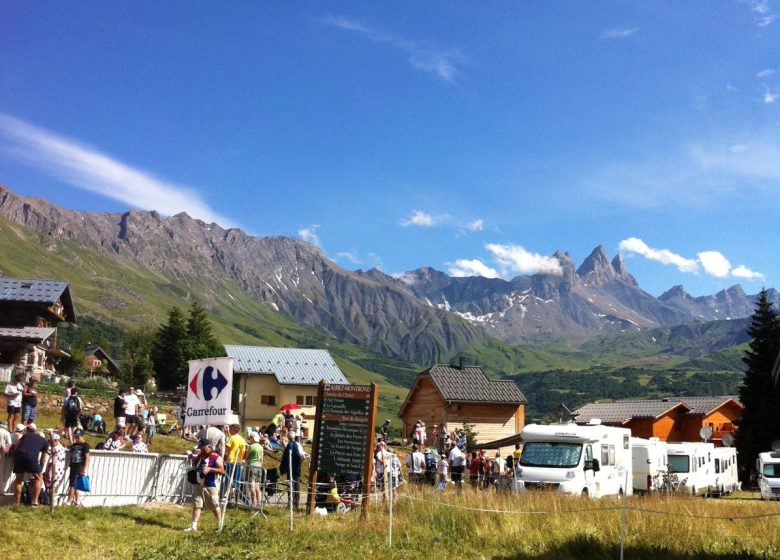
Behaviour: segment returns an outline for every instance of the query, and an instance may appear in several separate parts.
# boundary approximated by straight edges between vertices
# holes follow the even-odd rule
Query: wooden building
[[[110,356],[99,346],[86,348],[85,352],[86,356],[82,365],[85,371],[89,371],[91,375],[96,374],[116,377],[121,372],[121,364]]]
[[[60,348],[57,333],[57,325],[61,322],[75,322],[75,313],[69,287],[66,282],[53,280],[43,280],[0,277],[0,380],[8,380],[15,374],[20,373],[27,377],[39,378],[43,375],[56,373],[54,366],[57,359],[69,355]]]
[[[722,445],[723,435],[735,433],[744,407],[736,396],[717,396],[715,397],[695,397],[667,398],[651,400],[620,400],[612,402],[598,402],[585,405],[573,413],[578,424],[586,424],[592,419],[600,419],[603,424],[630,428],[633,436],[642,438],[657,437],[661,440],[678,442],[691,441],[702,441],[699,433],[702,427],[709,426],[713,431],[712,441],[717,445]]]
[[[326,350],[279,348],[233,345],[225,345],[226,356],[234,358],[234,385],[238,394],[238,411],[243,425],[266,425],[279,411],[280,407],[289,404],[296,404],[301,406],[300,410],[308,420],[304,430],[305,435],[312,437],[313,433],[308,433],[306,429],[312,427],[316,410],[318,385],[321,380],[336,384],[348,384],[349,382]]]
[[[473,425],[478,443],[490,442],[520,433],[524,425],[526,399],[514,382],[489,379],[480,366],[466,366],[462,357],[457,365],[435,365],[420,373],[411,388],[399,412],[404,436],[410,433],[418,420],[422,420],[426,426],[427,440],[432,448],[437,445],[431,441],[434,427],[443,423],[449,433],[461,427],[466,422]]]

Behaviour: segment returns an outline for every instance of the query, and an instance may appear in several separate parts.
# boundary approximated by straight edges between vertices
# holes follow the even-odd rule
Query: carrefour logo
[[[189,384],[189,388],[198,400],[210,401],[218,398],[220,394],[228,384],[226,377],[216,368],[209,366],[203,370],[199,370],[192,379]]]

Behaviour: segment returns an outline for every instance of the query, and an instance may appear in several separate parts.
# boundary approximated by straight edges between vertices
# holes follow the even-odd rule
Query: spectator
[[[108,451],[122,451],[125,446],[125,439],[123,436],[121,428],[120,429],[112,431],[107,440],[103,445],[103,450]]]
[[[241,490],[242,472],[242,462],[246,454],[247,447],[247,443],[241,434],[241,429],[239,424],[231,424],[229,428],[230,436],[226,445],[226,461],[225,468],[228,479],[232,479],[232,486],[238,494]]]
[[[293,494],[294,505],[296,509],[299,507],[300,501],[300,492],[299,492],[301,472],[301,465],[303,461],[303,456],[300,451],[300,445],[291,440],[287,443],[280,461],[280,470],[281,474],[287,477]]]
[[[138,413],[140,405],[140,401],[133,388],[131,386],[124,398],[125,405],[126,423],[127,435],[132,436],[137,431],[139,422]]]
[[[506,460],[506,468],[507,474],[510,478],[514,478],[514,465],[515,461],[514,456],[511,452],[507,457]]]
[[[33,378],[23,387],[22,400],[22,421],[26,426],[33,422],[37,417],[38,394],[37,381]]]
[[[375,484],[377,492],[383,492],[385,487],[386,468],[389,461],[389,454],[385,449],[385,444],[381,440],[376,446],[374,456],[374,472]]]
[[[204,507],[213,511],[219,524],[221,517],[221,512],[219,504],[217,477],[225,473],[222,457],[215,450],[210,440],[204,438],[199,441],[197,448],[200,452],[194,459],[194,467],[198,472],[198,484],[194,485],[193,496],[193,509],[191,526],[184,531],[197,531],[201,512]]]
[[[26,431],[26,426],[22,423],[17,424],[14,432],[11,436],[12,441],[12,445],[15,449],[21,441]]]
[[[7,455],[13,444],[12,438],[11,434],[8,429],[8,424],[4,421],[0,421],[0,452],[3,455]]]
[[[144,412],[148,405],[147,400],[143,391],[139,388],[140,389],[136,389],[135,394],[139,401],[138,414],[140,416],[144,416],[143,412]]]
[[[466,452],[467,442],[467,437],[463,429],[458,429],[456,433],[456,438],[455,442],[456,446],[460,448],[462,452]]]
[[[221,456],[224,456],[225,450],[225,444],[226,440],[225,435],[222,429],[217,427],[212,426],[210,427],[203,427],[194,436],[197,441],[200,441],[204,439],[208,439],[212,445],[212,449]]]
[[[89,457],[90,449],[89,444],[84,441],[83,432],[81,429],[76,429],[73,433],[75,440],[71,445],[70,450],[70,466],[68,495],[66,505],[81,506],[80,496],[75,487],[76,480],[78,476],[86,476],[89,462]]]
[[[126,405],[125,400],[126,392],[124,389],[120,389],[117,396],[114,398],[113,409],[115,421],[115,429],[126,426],[126,411],[125,413]]]
[[[401,462],[396,453],[391,453],[389,462],[390,484],[394,490],[396,488],[399,486],[402,479]]]
[[[283,427],[284,421],[284,417],[282,413],[278,412],[274,417],[269,425],[266,433],[271,439],[275,436],[278,429]]]
[[[47,459],[48,442],[37,432],[36,424],[31,422],[27,428],[27,433],[19,441],[15,447],[13,465],[13,471],[16,475],[14,492],[15,502],[18,506],[21,502],[22,483],[26,474],[32,475],[33,489],[31,497],[31,505],[37,506],[42,484],[42,471]]]
[[[72,387],[70,396],[63,402],[65,436],[69,441],[73,442],[74,435],[73,430],[78,427],[79,419],[83,405],[83,400],[79,397],[77,388]]]
[[[136,433],[132,438],[132,444],[130,450],[133,453],[148,453],[148,447],[144,442],[140,433]]]
[[[440,482],[447,482],[448,480],[449,465],[446,458],[442,455],[439,459],[437,464],[438,480]]]
[[[66,399],[71,396],[72,389],[75,387],[75,381],[71,380],[69,380],[66,385],[64,389],[63,395],[63,399]]]
[[[384,422],[381,430],[382,434],[382,441],[386,444],[388,443],[389,439],[389,431],[391,423],[389,419]]]
[[[21,412],[23,393],[24,388],[21,382],[22,378],[22,374],[17,374],[12,382],[7,385],[4,393],[6,398],[8,419],[8,425],[13,426],[19,423],[21,418]]]
[[[338,492],[338,487],[335,475],[331,474],[328,480],[326,500],[325,498],[326,509],[330,512],[336,512],[341,499]]]
[[[261,438],[258,432],[254,431],[249,435],[249,444],[246,449],[245,457],[244,458],[247,464],[247,480],[249,484],[250,491],[249,496],[252,507],[259,507],[261,504],[261,499],[260,486],[263,482],[263,460],[264,452],[263,447],[260,442]]]
[[[57,486],[64,476],[66,468],[66,449],[61,443],[59,434],[52,432],[49,444],[49,453],[51,458],[44,478],[45,487],[49,488],[54,487],[56,492]],[[50,498],[54,500],[54,492]]]
[[[459,486],[462,484],[462,478],[465,468],[466,460],[464,454],[458,446],[453,446],[449,454],[449,459],[451,467],[452,477],[452,481]]]
[[[149,411],[146,428],[147,440],[148,444],[151,444],[153,439],[156,434],[157,429],[158,413],[158,406],[152,406]]]
[[[424,479],[424,475],[426,466],[425,455],[419,451],[419,447],[417,444],[413,444],[412,453],[407,456],[407,463],[410,481],[416,483],[421,483]]]

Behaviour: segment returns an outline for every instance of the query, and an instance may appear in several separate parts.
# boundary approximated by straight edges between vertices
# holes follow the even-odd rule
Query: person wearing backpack
[[[80,414],[83,407],[83,402],[78,395],[78,390],[74,387],[71,391],[71,395],[65,400],[63,405],[64,417],[65,436],[69,441],[73,442],[73,432],[78,426]]]

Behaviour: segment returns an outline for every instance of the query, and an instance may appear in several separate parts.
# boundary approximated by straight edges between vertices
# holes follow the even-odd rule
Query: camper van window
[[[689,456],[685,455],[668,455],[668,467],[670,472],[675,473],[684,473],[689,472],[690,468],[690,460]]]
[[[606,466],[610,464],[609,461],[609,445],[604,444],[606,445],[601,445],[601,466]]]
[[[615,463],[615,446],[610,444],[609,449],[609,465],[614,467]]]
[[[720,474],[721,470],[720,469],[720,461],[719,459],[715,459],[715,463],[714,465],[716,474]]]
[[[591,445],[587,445],[585,449],[585,463],[592,462],[593,458],[593,454],[592,447]]]
[[[628,435],[624,435],[623,440],[623,446],[624,450],[628,450],[630,447],[630,436]]]
[[[539,467],[550,467],[571,468],[579,465],[582,448],[582,444],[547,442],[527,442],[524,446],[519,461],[520,466]]]
[[[764,477],[771,478],[780,478],[780,464],[777,463],[771,464],[772,463],[764,465],[762,473]]]

